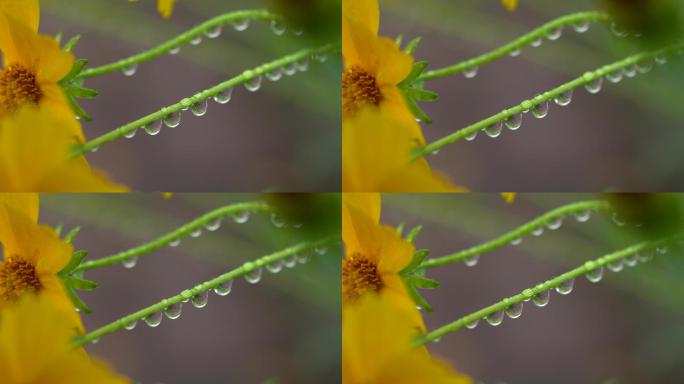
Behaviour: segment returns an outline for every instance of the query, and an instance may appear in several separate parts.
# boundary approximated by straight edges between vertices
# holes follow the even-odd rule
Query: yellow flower
[[[514,192],[501,192],[500,195],[505,202],[510,204],[514,202],[516,197],[516,193]]]
[[[411,342],[417,334],[412,318],[375,295],[366,295],[358,304],[343,308],[342,321],[342,384],[410,384],[419,383],[442,384],[465,384],[473,382],[470,378],[454,371],[444,362],[432,358],[425,347],[411,348]]]
[[[507,10],[512,11],[516,9],[517,8],[518,0],[502,0],[502,3]]]
[[[57,275],[70,261],[73,249],[71,245],[63,241],[52,228],[38,224],[38,211],[39,203],[37,194],[13,194],[0,194],[0,238],[4,251],[4,259],[0,263],[0,308],[14,302],[27,293],[34,293],[48,298],[70,318],[75,326],[82,328],[80,319],[71,300],[67,294],[61,280]]]
[[[342,290],[343,308],[354,304],[367,294],[377,294],[385,301],[389,302],[406,313],[413,321],[414,327],[424,331],[424,325],[415,303],[410,296],[399,272],[407,266],[412,259],[415,249],[413,245],[402,238],[394,228],[379,223],[380,213],[380,194],[343,193],[342,237],[345,247],[345,257],[342,268]]]
[[[170,18],[172,13],[174,4],[174,0],[158,0],[157,5],[158,12],[165,18],[168,19]]]
[[[83,348],[72,349],[70,345],[71,340],[77,333],[68,317],[46,297],[27,294],[18,302],[0,309],[0,372],[3,384],[41,384],[45,383],[56,384],[128,384],[129,380],[115,373],[103,362],[90,358]]]
[[[414,121],[395,117],[388,110],[364,109],[351,119],[343,120],[342,135],[342,189],[346,192],[373,192],[377,191],[388,192],[429,192],[458,191],[463,190],[451,184],[446,177],[432,171],[427,161],[423,158],[411,160],[411,151],[415,150],[418,143],[414,135],[415,129],[410,126],[417,125]]]
[[[58,43],[51,36],[37,34],[38,10],[37,1],[16,1],[2,0],[3,6],[0,11],[0,51],[2,51],[4,68],[0,72],[0,118],[5,117],[27,104],[34,104],[66,119],[75,119],[75,115],[70,106],[58,82],[64,78],[72,68],[75,59],[72,54],[61,49]],[[83,137],[79,124],[70,125],[72,135],[82,141]],[[21,19],[15,18],[15,14],[3,13],[10,11],[17,12]]]
[[[69,149],[78,142],[70,133],[76,129],[69,126],[78,124],[73,118],[65,119],[60,116],[55,116],[49,111],[31,106],[27,106],[0,120],[0,191],[36,192],[124,192],[126,188],[111,182],[104,176],[91,169],[83,155],[70,160],[68,156]]]

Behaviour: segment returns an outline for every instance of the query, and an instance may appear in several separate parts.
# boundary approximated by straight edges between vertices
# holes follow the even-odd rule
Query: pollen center
[[[344,260],[342,267],[342,280],[343,300],[355,300],[368,291],[378,292],[384,285],[381,277],[378,272],[376,264],[366,259],[359,255]]]
[[[39,291],[42,286],[34,265],[17,257],[11,257],[0,264],[0,300],[7,301],[14,301],[24,293],[28,291],[35,292]]]
[[[37,83],[35,73],[31,71],[23,66],[16,64],[12,64],[0,72],[0,111],[14,111],[22,104],[28,102],[37,103],[40,99],[42,95],[41,89]]]
[[[344,71],[342,78],[342,89],[343,109],[345,113],[354,112],[366,105],[371,104],[377,106],[382,100],[382,94],[374,76],[359,67],[355,66]]]

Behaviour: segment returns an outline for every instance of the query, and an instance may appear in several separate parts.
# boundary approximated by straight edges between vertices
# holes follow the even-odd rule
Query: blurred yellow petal
[[[514,11],[517,8],[518,0],[502,0],[502,3],[505,8],[510,11]]]
[[[174,5],[174,0],[158,0],[157,7],[159,14],[163,17],[167,19],[171,17]]]
[[[9,206],[26,215],[34,223],[38,221],[39,211],[39,195],[36,193],[0,193],[0,205],[5,204],[3,205]]]
[[[378,0],[343,0],[342,5],[342,12],[343,18],[348,18],[357,21],[359,25],[367,29],[374,34],[378,34],[379,24],[379,4]]]
[[[510,204],[514,202],[516,197],[516,193],[514,192],[501,192],[500,194],[502,198],[503,198],[505,202]]]
[[[11,16],[28,27],[34,32],[38,31],[40,12],[39,0],[0,0],[0,16],[2,14]],[[0,24],[0,29],[3,28]]]
[[[379,193],[345,193],[343,196],[343,204],[347,207],[353,207],[366,214],[370,217],[373,222],[379,223],[381,210],[381,197]]]

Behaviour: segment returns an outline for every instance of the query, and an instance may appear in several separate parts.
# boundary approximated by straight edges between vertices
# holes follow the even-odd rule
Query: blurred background
[[[492,192],[504,190],[531,191],[566,191],[591,192],[612,190],[629,191],[667,191],[684,189],[684,159],[681,155],[684,139],[682,97],[681,89],[684,85],[684,61],[671,59],[667,65],[658,65],[650,72],[615,84],[604,82],[603,90],[598,95],[591,95],[583,89],[576,89],[570,106],[560,107],[551,102],[549,115],[540,121],[529,114],[524,116],[522,128],[514,132],[506,129],[498,139],[491,139],[481,133],[474,142],[461,141],[428,158],[434,168],[446,172],[457,183],[475,191]],[[588,32],[579,35],[570,27],[564,29],[562,37],[556,41],[545,40],[540,48],[525,47],[519,57],[506,57],[482,66],[474,79],[467,79],[461,74],[426,82],[426,88],[440,93],[439,101],[420,104],[435,123],[423,126],[428,143],[577,77],[585,72],[616,61],[640,51],[643,41],[615,37],[606,24],[593,24]],[[605,3],[629,5],[644,4],[676,4],[681,12],[684,6],[679,0],[645,1],[590,0],[559,1],[521,0],[517,12],[507,12],[498,0],[426,0],[418,2],[409,0],[381,0],[381,34],[394,37],[402,33],[405,42],[419,35],[423,40],[414,54],[416,59],[430,61],[429,69],[441,68],[490,51],[555,18],[574,12],[602,9]],[[668,18],[659,23],[665,25],[672,20],[681,20],[682,13],[664,12]]]
[[[340,84],[341,64],[339,54],[331,54],[325,63],[311,62],[308,70],[275,82],[264,79],[260,91],[252,93],[241,86],[235,88],[230,102],[223,106],[210,100],[207,114],[200,118],[185,110],[179,127],[172,129],[163,127],[160,134],[151,137],[140,130],[132,140],[122,139],[105,145],[95,153],[87,154],[91,164],[106,171],[116,180],[140,191],[335,191],[340,189]],[[93,118],[93,122],[82,124],[86,137],[91,139],[242,73],[244,71],[307,47],[319,46],[339,38],[339,5],[318,24],[329,24],[336,33],[330,34],[328,29],[318,27],[314,33],[297,36],[290,31],[281,36],[273,33],[268,22],[252,21],[247,30],[240,33],[227,24],[217,39],[206,38],[197,46],[185,44],[177,55],[164,55],[140,65],[133,76],[127,77],[118,72],[88,79],[85,85],[101,92],[96,99],[83,101],[82,105]],[[208,19],[230,11],[261,8],[282,9],[284,0],[207,0],[177,1],[171,20],[164,19],[156,13],[156,1],[146,0],[131,3],[123,0],[42,0],[40,32],[54,35],[60,32],[67,38],[80,33],[82,39],[75,50],[76,57],[88,59],[90,67],[106,64],[151,48]],[[340,0],[314,0],[328,6],[338,4]]]
[[[85,346],[89,352],[108,361],[119,372],[142,384],[207,383],[331,383],[339,381],[341,312],[340,293],[340,249],[332,247],[323,255],[314,255],[309,262],[274,274],[264,270],[261,281],[253,286],[241,278],[234,281],[231,294],[223,298],[210,291],[208,305],[200,310],[185,302],[181,318],[174,320],[164,318],[158,327],[152,329],[140,321],[132,331],[122,330],[102,338],[98,343]],[[199,238],[185,237],[178,247],[166,247],[141,257],[133,269],[125,269],[121,264],[88,271],[85,276],[100,283],[95,291],[80,294],[94,313],[82,316],[87,329],[92,330],[235,268],[243,263],[296,244],[316,233],[339,233],[339,196],[319,194],[303,196],[324,201],[334,208],[317,211],[318,220],[306,221],[301,229],[275,228],[268,214],[252,214],[248,223],[236,224],[228,217],[217,232],[205,231]],[[266,196],[255,194],[174,194],[171,199],[164,199],[161,194],[133,194],[122,195],[92,194],[50,194],[41,196],[41,223],[53,225],[63,224],[66,230],[78,225],[82,231],[75,241],[75,248],[89,251],[88,260],[104,257],[150,241],[213,209],[234,203],[263,200]]]
[[[593,285],[585,278],[577,278],[572,294],[565,296],[552,292],[549,305],[541,309],[525,302],[522,316],[517,319],[505,319],[501,325],[492,327],[482,320],[474,330],[464,329],[444,336],[439,342],[428,345],[433,354],[445,358],[459,370],[472,376],[476,382],[518,384],[554,383],[651,384],[684,382],[684,260],[681,247],[632,268],[626,267],[619,274],[606,269],[602,281]],[[587,223],[578,223],[574,217],[566,217],[561,228],[554,231],[546,229],[540,237],[526,236],[519,246],[508,245],[481,256],[475,268],[458,263],[428,270],[427,275],[442,282],[438,289],[421,291],[435,311],[424,315],[428,329],[433,329],[513,295],[593,259],[639,242],[627,225],[620,227],[614,224],[608,212],[594,213]],[[591,194],[520,194],[514,204],[508,205],[496,194],[443,195],[383,194],[382,221],[390,225],[406,223],[406,229],[420,224],[425,226],[416,241],[416,248],[429,248],[432,257],[444,256],[490,240],[525,223],[548,210],[576,201],[598,199],[605,196]],[[660,202],[673,198],[680,214],[684,195],[664,196]]]

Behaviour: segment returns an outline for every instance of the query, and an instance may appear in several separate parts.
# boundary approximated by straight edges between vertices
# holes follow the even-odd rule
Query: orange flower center
[[[384,285],[376,264],[360,255],[356,255],[344,260],[342,267],[342,286],[343,300],[348,301],[353,301],[357,299],[362,295],[370,291],[379,292]]]
[[[374,76],[358,66],[354,66],[344,71],[342,78],[342,88],[343,110],[345,113],[354,112],[366,105],[370,104],[378,106],[382,100],[382,94]]]
[[[0,72],[0,111],[15,111],[17,107],[26,102],[37,103],[43,95],[37,82],[35,73],[21,65],[17,64],[12,64]]]
[[[0,300],[5,301],[14,301],[27,291],[36,292],[43,288],[35,269],[35,266],[28,262],[17,257],[10,257],[0,264]]]

